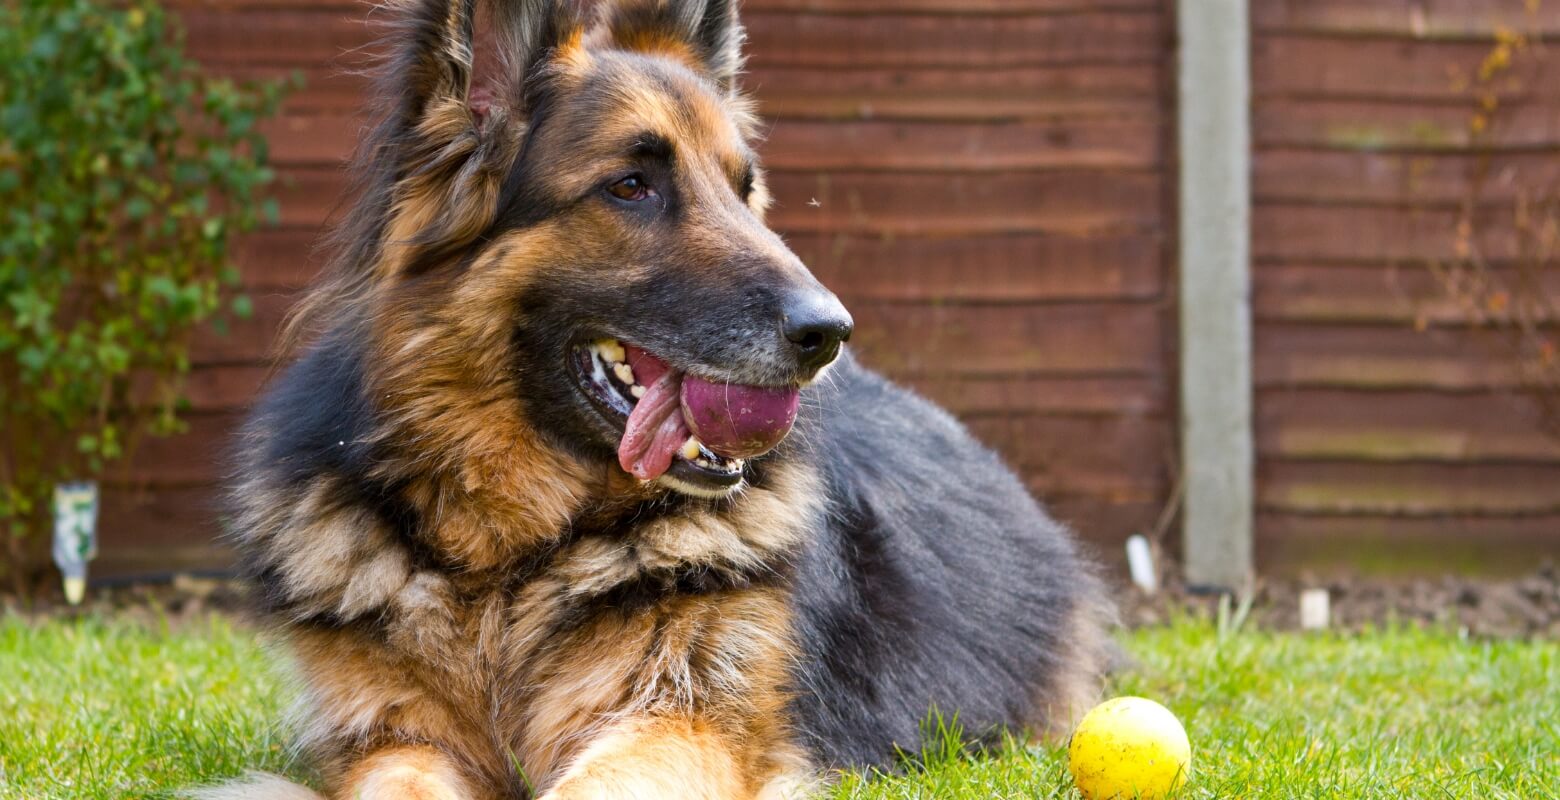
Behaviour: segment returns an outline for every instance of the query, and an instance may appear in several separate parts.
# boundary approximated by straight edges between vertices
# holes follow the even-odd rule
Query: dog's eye
[[[618,199],[626,201],[640,201],[646,199],[652,194],[648,185],[640,175],[633,175],[622,179],[608,187],[608,192]]]

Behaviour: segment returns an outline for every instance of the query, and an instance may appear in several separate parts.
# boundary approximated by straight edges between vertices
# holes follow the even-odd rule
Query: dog
[[[360,147],[354,205],[337,230],[334,259],[291,323],[295,357],[263,394],[240,438],[231,533],[261,613],[292,655],[299,684],[298,740],[333,799],[783,798],[806,793],[832,770],[892,765],[918,748],[929,714],[953,715],[971,738],[1061,733],[1097,696],[1109,649],[1110,606],[1095,570],[1010,471],[947,413],[857,364],[845,347],[853,319],[763,221],[770,200],[754,146],[761,125],[739,86],[743,34],[734,0],[605,0],[589,14],[562,0],[401,0],[378,80],[380,119]],[[207,792],[211,798],[315,798],[311,789],[257,775]]]

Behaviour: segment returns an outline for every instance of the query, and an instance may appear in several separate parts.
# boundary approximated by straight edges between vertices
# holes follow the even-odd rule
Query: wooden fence
[[[763,147],[777,201],[771,220],[820,277],[839,292],[856,317],[861,357],[951,408],[1023,473],[1030,486],[1111,560],[1127,534],[1152,529],[1172,494],[1176,471],[1175,330],[1174,6],[1167,0],[746,0],[751,86],[771,127]],[[1554,174],[1560,131],[1552,70],[1549,96],[1516,104],[1509,131],[1473,142],[1457,135],[1472,114],[1468,93],[1449,84],[1448,65],[1477,69],[1500,17],[1527,13],[1521,0],[1252,0],[1255,162],[1254,262],[1260,566],[1271,571],[1340,563],[1369,548],[1437,555],[1451,546],[1526,555],[1560,540],[1560,447],[1536,435],[1508,393],[1509,369],[1434,311],[1438,286],[1420,260],[1451,248],[1463,162],[1487,152],[1517,171]],[[281,178],[282,224],[243,243],[244,277],[257,312],[225,337],[203,336],[196,350],[190,434],[147,444],[108,492],[103,534],[107,570],[163,570],[221,562],[215,488],[232,428],[265,379],[273,330],[318,265],[309,249],[339,205],[341,167],[360,129],[361,80],[345,71],[369,37],[370,6],[346,0],[180,0],[193,55],[230,75],[267,78],[301,70],[307,82],[268,129]],[[1553,30],[1560,14],[1545,7],[1535,19]],[[1422,331],[1413,324],[1427,303],[1433,321]]]

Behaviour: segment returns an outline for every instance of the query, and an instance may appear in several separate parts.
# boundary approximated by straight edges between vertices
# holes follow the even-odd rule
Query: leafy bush
[[[29,0],[0,4],[0,416],[0,523],[6,530],[13,569],[29,549],[22,540],[47,527],[47,498],[57,480],[93,477],[125,453],[140,435],[174,433],[192,333],[201,322],[250,313],[228,250],[235,235],[276,217],[274,201],[262,197],[273,176],[256,122],[275,112],[283,88],[277,84],[239,84],[207,74],[185,56],[177,20],[149,0]]]

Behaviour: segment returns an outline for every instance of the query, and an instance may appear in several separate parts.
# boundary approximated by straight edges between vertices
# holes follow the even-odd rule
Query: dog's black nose
[[[782,331],[787,341],[791,344],[799,366],[805,370],[817,370],[833,361],[838,354],[842,343],[848,340],[853,329],[853,320],[848,312],[834,295],[826,291],[818,291],[796,296],[787,304],[782,316]]]

